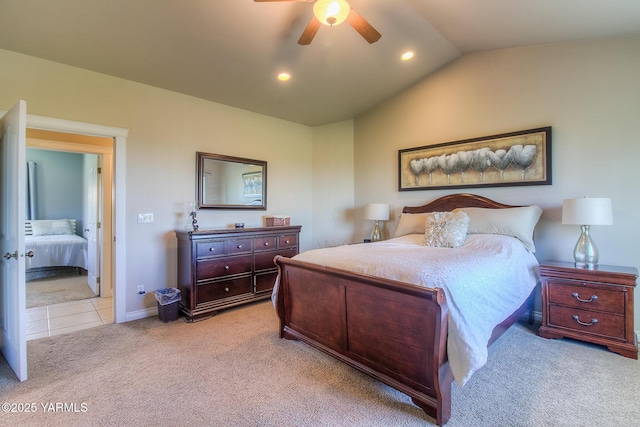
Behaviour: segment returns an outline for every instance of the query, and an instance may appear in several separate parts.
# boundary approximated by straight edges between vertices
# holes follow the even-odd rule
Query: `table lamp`
[[[576,266],[590,268],[592,268],[598,264],[599,258],[599,253],[597,248],[590,235],[590,225],[613,225],[612,207],[611,198],[586,198],[569,199],[563,200],[562,219],[562,224],[569,224],[580,225],[581,229],[581,235],[574,249],[574,257]]]
[[[381,241],[381,232],[379,224],[379,221],[389,220],[389,204],[373,203],[366,205],[365,210],[365,218],[369,220],[374,220],[375,222],[374,228],[371,235],[371,242]]]

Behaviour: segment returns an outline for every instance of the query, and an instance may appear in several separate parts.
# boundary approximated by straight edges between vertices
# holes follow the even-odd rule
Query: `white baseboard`
[[[125,322],[141,319],[158,315],[158,311],[157,306],[145,309],[126,313]]]

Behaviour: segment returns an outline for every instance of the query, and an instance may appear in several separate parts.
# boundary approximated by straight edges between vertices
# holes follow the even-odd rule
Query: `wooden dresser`
[[[634,325],[634,290],[638,273],[637,268],[601,265],[597,265],[594,269],[578,268],[573,263],[548,261],[540,264],[540,273],[542,281],[542,289],[543,317],[539,335],[546,338],[558,338],[567,337],[607,346],[610,350],[627,357],[637,359],[638,351],[635,340]]]
[[[291,257],[299,253],[299,235],[301,226],[284,226],[278,227],[189,231],[176,231],[178,242],[178,287],[181,292],[180,310],[189,321],[198,320],[214,315],[218,310],[259,300],[270,298],[277,274],[277,268],[273,261],[276,255]]]

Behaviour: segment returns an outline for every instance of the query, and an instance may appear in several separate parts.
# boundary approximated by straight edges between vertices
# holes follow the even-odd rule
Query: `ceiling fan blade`
[[[298,41],[298,44],[303,45],[309,45],[312,41],[319,29],[322,24],[315,16],[313,16],[306,27]]]
[[[349,23],[367,42],[371,44],[377,42],[381,37],[381,35],[378,31],[353,9],[351,9],[347,19]]]

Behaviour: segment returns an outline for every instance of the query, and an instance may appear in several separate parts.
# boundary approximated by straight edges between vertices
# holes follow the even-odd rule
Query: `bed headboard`
[[[471,194],[462,194],[453,194],[444,196],[425,205],[416,207],[404,207],[402,212],[411,214],[433,212],[438,212],[451,211],[457,208],[469,207],[492,208],[497,209],[519,207],[518,206],[503,204],[482,196]]]
[[[31,220],[25,220],[25,236],[32,236],[33,234],[33,230],[31,222]],[[67,219],[70,225],[72,233],[76,235],[76,219]]]

